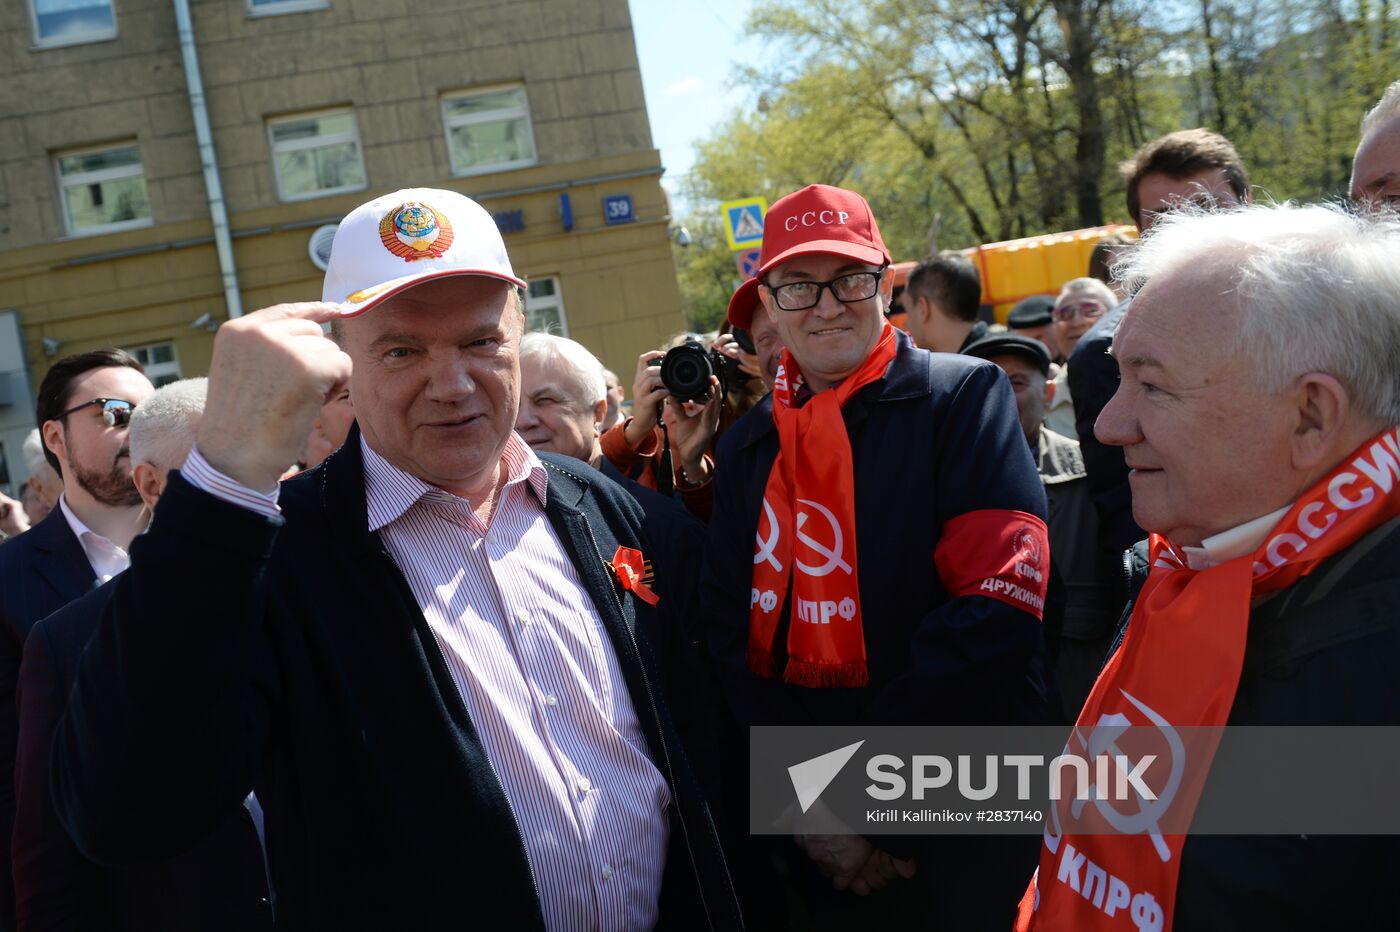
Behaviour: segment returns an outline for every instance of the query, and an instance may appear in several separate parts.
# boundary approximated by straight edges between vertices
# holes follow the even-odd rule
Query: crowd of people
[[[768,210],[758,271],[734,291],[721,334],[641,354],[629,390],[579,342],[525,330],[522,288],[491,215],[458,192],[407,188],[361,204],[337,228],[321,301],[270,306],[222,325],[208,376],[154,387],[135,358],[110,348],[59,359],[42,378],[23,497],[0,505],[0,838],[0,928],[65,930],[448,929],[850,929],[916,921],[929,928],[1038,930],[1383,928],[1392,922],[1384,890],[1400,846],[1393,837],[1073,835],[1051,807],[1043,835],[867,836],[829,824],[777,838],[747,833],[749,726],[1067,725],[1150,716],[1178,725],[1400,725],[1400,262],[1400,81],[1363,119],[1349,205],[1252,205],[1247,170],[1228,139],[1199,128],[1148,143],[1121,168],[1138,237],[1101,243],[1086,276],[1016,306],[1003,327],[981,320],[978,269],[960,253],[937,253],[908,276],[906,332],[891,326],[892,262],[869,203],[857,192],[817,183],[784,196]],[[712,374],[679,396],[672,358]]]

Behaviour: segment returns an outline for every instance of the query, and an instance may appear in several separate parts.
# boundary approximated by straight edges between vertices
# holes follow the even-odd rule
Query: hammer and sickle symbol
[[[766,541],[759,530],[756,534],[757,550],[752,561],[755,565],[766,562],[777,572],[783,572],[783,568],[774,555],[774,551],[778,543],[780,531],[777,523],[775,514],[765,497],[763,504],[764,513],[767,517],[770,529],[770,535]]]
[[[853,572],[849,564],[843,559],[844,541],[840,525],[832,512],[818,502],[803,499],[798,501],[815,509],[826,519],[834,536],[834,545],[830,550],[803,532],[802,529],[809,516],[806,512],[798,512],[796,526],[798,539],[826,561],[822,566],[814,567],[795,559],[795,565],[807,575],[815,577],[825,577],[838,567],[849,575]]]
[[[1106,789],[1101,788],[1100,796],[1092,801],[1101,816],[1121,834],[1148,834],[1162,863],[1170,861],[1170,850],[1164,840],[1160,826],[1162,815],[1171,807],[1182,780],[1186,761],[1186,752],[1183,741],[1173,726],[1157,712],[1121,688],[1121,695],[1158,728],[1167,744],[1170,755],[1170,773],[1156,801],[1140,800],[1138,813],[1119,812],[1106,799]],[[1115,758],[1123,753],[1116,742],[1116,737],[1131,724],[1125,715],[1114,713],[1102,715],[1086,742],[1086,749],[1092,758],[1107,753]],[[1072,815],[1078,819],[1087,800],[1078,799],[1071,806]]]

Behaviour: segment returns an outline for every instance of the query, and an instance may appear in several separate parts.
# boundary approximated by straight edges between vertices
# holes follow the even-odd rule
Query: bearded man
[[[14,818],[14,764],[18,730],[15,695],[24,642],[33,624],[129,567],[127,549],[148,518],[133,479],[126,429],[133,409],[155,390],[139,361],[121,349],[107,348],[59,359],[49,370],[41,383],[36,410],[46,461],[61,475],[63,491],[48,517],[0,549],[0,831],[6,842],[0,849],[0,927],[12,927],[14,906],[10,866],[10,839]]]

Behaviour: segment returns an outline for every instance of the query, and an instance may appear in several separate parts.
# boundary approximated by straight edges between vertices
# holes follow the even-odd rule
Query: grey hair
[[[560,365],[572,372],[585,392],[584,403],[592,406],[606,399],[607,390],[603,367],[600,361],[583,345],[571,339],[541,332],[529,332],[523,336],[520,347],[520,361],[538,357],[550,365]]]
[[[1268,392],[1280,391],[1301,374],[1325,372],[1340,380],[1358,411],[1391,424],[1400,423],[1400,380],[1395,373],[1400,354],[1400,216],[1391,211],[1366,215],[1335,204],[1301,206],[1287,203],[1209,211],[1187,207],[1160,217],[1138,246],[1114,268],[1134,291],[1146,281],[1180,272],[1190,275],[1220,274],[1227,278],[1241,310],[1236,349],[1254,361],[1260,386]]]
[[[44,470],[48,465],[44,450],[44,445],[37,426],[29,432],[22,443],[22,454],[27,476],[35,476],[42,475]]]
[[[1109,287],[1099,279],[1091,277],[1079,277],[1071,280],[1065,284],[1055,302],[1054,306],[1058,308],[1069,299],[1075,297],[1087,297],[1099,301],[1106,310],[1115,307],[1119,302],[1117,297]]]
[[[197,429],[205,407],[208,379],[201,377],[175,381],[159,388],[133,411],[128,431],[128,441],[133,465],[144,463],[166,470],[182,466],[194,443]]]
[[[1388,86],[1378,103],[1363,116],[1361,123],[1361,140],[1363,141],[1382,126],[1394,118],[1400,117],[1400,79]]]

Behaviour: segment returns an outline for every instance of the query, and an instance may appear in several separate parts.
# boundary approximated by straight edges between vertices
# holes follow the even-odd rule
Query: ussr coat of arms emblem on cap
[[[447,217],[428,204],[417,202],[408,202],[386,214],[379,224],[380,239],[387,250],[408,262],[426,258],[436,258],[442,256],[451,245],[454,238],[452,227]]]

